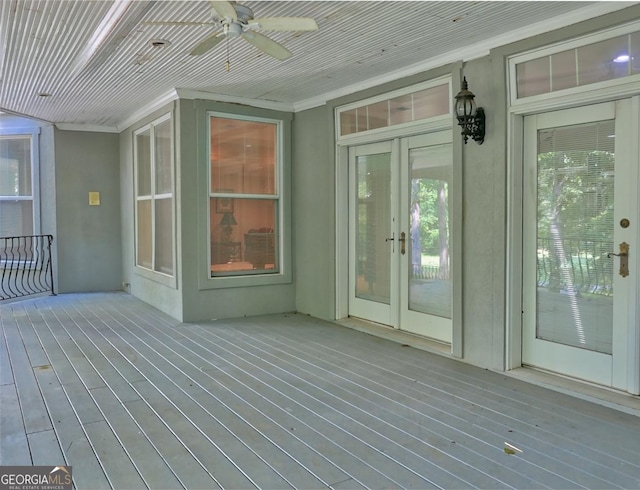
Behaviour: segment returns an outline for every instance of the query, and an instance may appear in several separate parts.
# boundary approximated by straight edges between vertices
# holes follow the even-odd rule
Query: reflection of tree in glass
[[[615,160],[611,140],[604,140],[609,132],[602,122],[588,127],[598,132],[593,140],[587,136],[589,150],[582,139],[575,143],[562,138],[561,130],[557,129],[540,132],[540,138],[554,138],[554,148],[545,148],[545,142],[540,142],[539,146],[553,151],[543,151],[538,154],[538,267],[539,283],[555,290],[578,288],[573,292],[611,293],[611,263],[606,257],[606,252],[612,249],[613,210],[614,202],[614,176]],[[558,145],[558,141],[567,144]]]
[[[412,179],[411,216],[411,230],[412,262],[414,272],[422,265],[422,255],[438,256],[438,279],[448,279],[449,275],[449,195],[449,186],[445,180],[421,178],[423,179]]]

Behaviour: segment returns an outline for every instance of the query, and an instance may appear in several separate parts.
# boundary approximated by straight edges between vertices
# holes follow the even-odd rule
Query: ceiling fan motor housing
[[[243,32],[243,28],[241,24],[233,22],[232,23],[225,25],[227,35],[231,37],[237,37],[241,36]]]

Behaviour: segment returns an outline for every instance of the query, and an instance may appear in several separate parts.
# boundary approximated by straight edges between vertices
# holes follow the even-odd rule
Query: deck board
[[[26,434],[52,429],[51,421],[50,421],[33,371],[32,366],[21,335],[17,323],[3,324],[14,379],[22,414]]]
[[[455,447],[475,445],[476,441],[493,442],[492,446],[478,449],[478,454],[494,456],[494,460],[502,459],[500,453],[503,448],[503,441],[507,438],[520,447],[538,452],[539,457],[546,458],[549,467],[556,467],[555,472],[566,478],[568,474],[574,473],[573,479],[577,484],[584,478],[576,468],[587,466],[589,473],[595,477],[587,481],[591,484],[605,486],[611,481],[616,481],[614,468],[620,464],[620,460],[614,460],[600,450],[592,456],[596,459],[603,457],[608,461],[595,463],[583,456],[584,451],[591,448],[572,446],[570,441],[557,437],[552,443],[538,444],[535,439],[528,437],[532,427],[527,428],[521,433],[529,439],[523,443],[510,424],[495,423],[495,411],[481,420],[477,414],[477,409],[460,411],[459,406],[472,406],[469,401],[438,406],[439,420],[431,417],[430,421],[439,424],[441,420],[449,420],[450,427],[456,430],[446,429],[447,438],[454,440],[458,443]],[[305,343],[296,343],[295,338],[288,337],[288,342],[281,344],[281,352],[291,352],[312,360],[314,368],[324,367],[323,372],[341,373],[341,382],[348,383],[348,390],[358,397],[360,407],[368,402],[386,409],[393,407],[394,412],[401,414],[405,411],[414,431],[426,430],[427,424],[418,423],[413,419],[422,411],[435,410],[433,394],[421,401],[421,390],[413,390],[413,393],[404,393],[390,387],[403,387],[407,381],[393,375],[394,365],[385,365],[383,373],[376,373],[376,382],[370,381],[373,367],[362,362],[361,368],[352,363],[348,372],[340,367],[340,357],[335,357],[329,352],[323,352],[321,356],[314,358],[314,353],[308,348],[309,338],[305,337]],[[619,484],[625,487],[633,486],[635,481],[618,473]],[[480,391],[472,396],[490,401],[486,395],[488,387],[485,382]],[[337,385],[325,387],[329,391],[333,393],[343,388]],[[459,395],[469,397],[469,390],[477,386],[474,384]],[[494,467],[491,473],[494,477],[500,474],[500,468]],[[468,420],[480,422],[476,430]],[[254,332],[251,336],[252,341],[262,337]],[[490,434],[485,430],[480,430],[480,426],[487,430],[490,426],[494,434]],[[545,413],[543,419],[548,420],[553,414]],[[369,400],[369,394],[374,394],[374,400]],[[455,381],[447,380],[449,387]],[[402,421],[398,420],[397,425],[402,427]],[[462,459],[469,460],[470,456],[466,455]],[[638,468],[634,466],[633,471],[637,474]],[[557,461],[562,461],[564,465],[559,465]],[[379,357],[375,364],[380,364]],[[375,398],[382,398],[378,403]],[[539,470],[534,472],[539,477]],[[461,440],[462,435],[467,441]],[[614,437],[613,444],[617,444]]]
[[[29,449],[27,436],[21,415],[21,408],[19,402],[18,395],[14,384],[0,385],[0,465],[12,465],[31,464],[31,455]]]
[[[0,306],[2,333],[0,340],[1,464],[61,464],[61,459],[74,467],[74,480],[77,488],[497,488],[640,488],[640,418],[547,389],[302,315],[286,314],[184,325],[124,293],[99,293],[39,298]],[[519,454],[506,454],[505,442],[523,450]]]
[[[41,387],[46,406],[66,462],[73,467],[73,477],[77,488],[93,488],[102,489],[111,487],[97,456],[78,417],[77,409],[71,402],[53,369],[45,369],[36,371],[38,382]],[[46,465],[55,465],[57,461],[51,461]],[[30,464],[26,461],[21,464]]]
[[[66,462],[62,453],[57,436],[53,429],[44,431],[28,434],[28,439],[33,465],[49,465],[52,463],[57,466],[65,466]]]

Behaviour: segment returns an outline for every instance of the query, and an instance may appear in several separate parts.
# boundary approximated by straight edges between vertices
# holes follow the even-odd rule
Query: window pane
[[[26,236],[33,235],[33,202],[30,200],[8,201],[4,200],[0,202],[0,236],[6,237],[13,236]]]
[[[610,354],[612,343],[613,285],[613,262],[606,254],[615,249],[612,238],[613,234],[615,155],[615,121],[602,121],[593,123],[547,129],[538,131],[537,210],[537,338]]]
[[[367,109],[365,105],[364,107],[356,108],[356,116],[357,132],[361,132],[369,130],[368,123]]]
[[[630,44],[630,51],[631,75],[640,73],[640,32],[630,34],[629,46]]]
[[[138,187],[137,196],[147,196],[151,195],[151,150],[150,129],[140,134],[136,135],[136,155]]]
[[[277,151],[277,124],[215,117],[210,117],[211,129],[211,192],[255,194],[265,194],[272,195],[277,193],[276,165]]]
[[[137,235],[138,239],[137,248],[137,265],[150,269],[152,269],[152,231],[151,200],[141,200],[137,202],[138,209],[137,216],[138,220],[137,225]]]
[[[167,274],[173,275],[173,232],[172,211],[173,199],[168,198],[162,199],[155,199],[155,270]]]
[[[368,116],[368,127],[370,130],[380,128],[387,127],[389,118],[389,106],[388,101],[384,101],[369,105],[366,109]]]
[[[155,127],[155,169],[156,185],[155,194],[168,194],[172,193],[172,161],[171,138],[171,122],[168,120],[156,126]]]
[[[0,195],[5,196],[31,196],[31,137],[2,137],[0,140]]]
[[[341,135],[347,135],[355,133],[357,131],[356,124],[356,109],[351,110],[340,113],[340,127]]]
[[[549,57],[544,57],[518,64],[516,67],[517,91],[517,96],[520,98],[532,96],[550,92],[550,78]]]
[[[357,280],[355,293],[356,297],[390,305],[391,261],[389,246],[385,241],[389,236],[391,185],[391,156],[388,152],[370,155],[357,156],[357,177],[356,188],[352,190],[357,197],[356,238],[356,251],[357,261],[356,268]]]
[[[391,121],[391,125],[393,125],[411,122],[413,118],[412,101],[412,94],[408,94],[390,100]]]
[[[623,54],[628,55],[628,37],[626,35],[604,41],[581,47],[577,49],[578,57],[579,77],[578,75],[579,85],[585,85],[627,76],[629,73],[629,62],[613,61]]]
[[[449,88],[448,83],[413,93],[414,120],[420,120],[442,115],[449,114],[451,105],[451,100],[449,96]]]
[[[409,309],[446,318],[451,318],[452,304],[452,284],[450,270],[450,187],[452,180],[452,144],[447,144],[411,150],[409,158],[411,169],[411,195],[409,252],[411,259],[409,274]]]
[[[211,221],[210,225],[211,235],[211,267],[212,275],[244,271],[277,272],[279,265],[277,238],[277,201],[264,199],[237,199],[211,198],[210,203]]]
[[[575,49],[551,55],[551,68],[552,72],[551,89],[553,91],[576,87],[578,82],[577,81],[576,58]]]

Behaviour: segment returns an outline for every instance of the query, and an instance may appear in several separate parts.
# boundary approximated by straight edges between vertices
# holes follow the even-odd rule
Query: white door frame
[[[523,222],[522,218],[523,200],[524,134],[524,116],[538,112],[556,110],[585,105],[590,105],[596,102],[591,95],[578,104],[574,100],[570,105],[562,102],[562,98],[555,99],[556,104],[552,105],[548,102],[529,104],[520,104],[516,107],[510,107],[507,126],[508,156],[507,181],[507,229],[506,334],[505,366],[508,371],[522,366],[523,288]],[[629,301],[629,316],[631,324],[628,335],[627,376],[627,392],[640,395],[640,309],[635,301]],[[635,181],[639,183],[640,149],[640,96],[631,97],[631,123],[628,129],[634,137],[630,138],[632,146],[629,150],[632,155],[636,155],[635,165],[631,164],[635,174]],[[636,299],[640,288],[640,261],[636,260],[640,252],[640,223],[635,223],[629,260],[631,287],[631,297]],[[636,192],[630,196],[629,205],[640,217],[640,200]]]
[[[381,248],[388,248],[390,260],[389,267],[389,284],[390,292],[389,303],[384,303],[358,298],[354,286],[357,279],[355,267],[348,267],[350,288],[348,288],[350,312],[359,318],[363,318],[398,328],[399,319],[398,296],[394,293],[398,290],[397,263],[397,254],[391,254],[391,249],[399,245],[395,239],[384,246],[380,243]],[[399,139],[359,145],[349,146],[349,174],[350,190],[356,181],[357,169],[357,160],[360,156],[380,154],[389,154],[389,172],[391,180],[390,191],[389,213],[391,218],[387,224],[389,228],[384,237],[399,237],[398,222],[394,217],[398,216],[398,181],[400,170],[397,164],[399,157]],[[357,234],[356,223],[356,218],[358,210],[356,197],[351,196],[348,206],[349,224],[349,264],[355,264],[356,259],[356,238]]]
[[[381,133],[372,135],[360,135],[345,142],[340,141],[336,143],[335,169],[336,209],[335,220],[336,224],[335,247],[336,269],[335,320],[347,319],[349,315],[349,255],[348,251],[349,225],[349,147],[392,139]],[[451,356],[461,358],[463,354],[462,335],[462,195],[462,139],[453,137],[453,185],[456,190],[452,198],[452,224],[451,233],[453,245],[451,249],[452,264],[453,292]],[[413,127],[401,134],[394,132],[393,137],[407,137],[452,129],[451,118],[440,118]],[[442,352],[440,348],[435,350]]]

